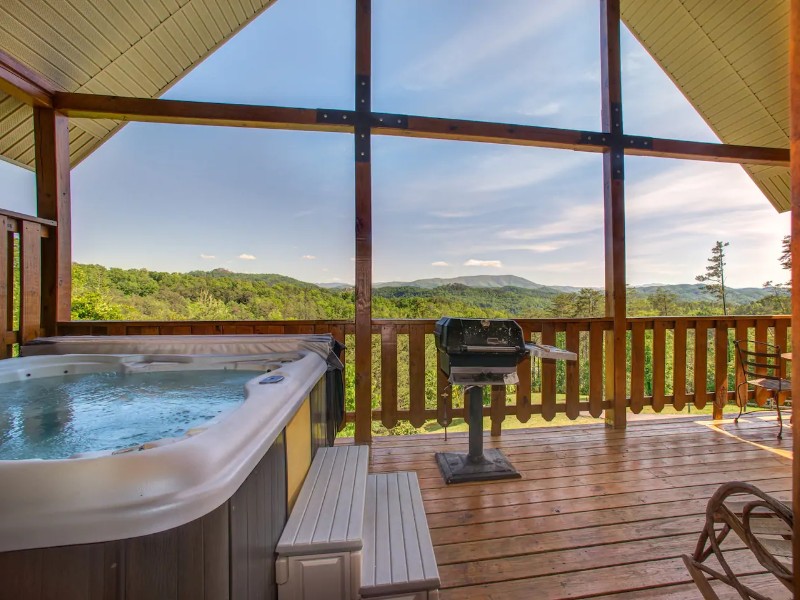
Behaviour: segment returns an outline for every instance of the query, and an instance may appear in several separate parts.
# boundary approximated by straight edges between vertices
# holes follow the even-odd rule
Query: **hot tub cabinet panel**
[[[0,553],[0,600],[85,600],[90,599],[149,600],[154,599],[197,600],[249,600],[272,599],[277,597],[274,572],[274,550],[286,521],[286,451],[283,433],[231,498],[209,514],[178,527],[159,533],[115,541]]]

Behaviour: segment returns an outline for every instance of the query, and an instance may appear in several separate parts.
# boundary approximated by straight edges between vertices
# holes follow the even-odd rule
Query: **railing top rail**
[[[37,223],[51,227],[57,227],[56,221],[45,219],[38,217],[4,209],[0,209],[0,216],[5,216],[17,220]]]
[[[680,321],[703,321],[707,322],[720,321],[762,320],[779,319],[790,319],[792,315],[740,315],[696,315],[688,316],[684,315],[668,316],[638,316],[634,317],[630,316],[626,317],[628,321],[654,321],[667,322],[679,320]]]
[[[285,325],[299,326],[308,325],[344,325],[353,323],[352,319],[341,319],[337,320],[321,319],[291,320],[285,320],[163,320],[159,321],[153,320],[74,320],[57,322],[59,326],[89,325],[127,325],[156,327],[161,326],[190,326],[194,325],[201,326],[217,325],[224,326]]]

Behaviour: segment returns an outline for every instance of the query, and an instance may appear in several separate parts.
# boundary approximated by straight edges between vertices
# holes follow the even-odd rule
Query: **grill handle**
[[[507,354],[516,353],[520,352],[519,348],[511,346],[486,346],[464,345],[461,350],[465,352],[486,353],[500,353]]]

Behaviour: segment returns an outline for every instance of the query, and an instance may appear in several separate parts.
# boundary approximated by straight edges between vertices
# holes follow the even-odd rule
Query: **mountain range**
[[[426,290],[432,290],[438,287],[458,285],[473,288],[518,288],[540,292],[542,296],[551,296],[561,293],[574,293],[579,291],[581,287],[565,286],[550,286],[534,282],[516,275],[477,275],[449,278],[428,278],[404,282],[400,281],[378,282],[373,285],[375,289],[394,288],[418,288]],[[654,283],[631,287],[645,297],[661,289],[676,295],[679,301],[694,301],[711,299],[701,284],[658,284]],[[728,299],[731,303],[741,304],[755,301],[769,295],[772,291],[759,287],[731,288],[726,289]],[[349,284],[337,283],[322,283],[320,287],[331,289],[347,289],[353,286]]]

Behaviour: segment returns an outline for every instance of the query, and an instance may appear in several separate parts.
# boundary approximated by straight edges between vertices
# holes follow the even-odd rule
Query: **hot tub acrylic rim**
[[[120,372],[124,374],[134,374],[152,372],[177,372],[219,370],[251,371],[255,374],[244,386],[243,402],[255,388],[246,386],[255,379],[260,379],[266,373],[278,374],[277,370],[287,363],[301,359],[304,355],[299,352],[276,352],[258,354],[236,355],[140,354],[84,354],[31,356],[22,361],[27,368],[19,368],[20,361],[0,360],[0,384],[26,381],[43,378],[111,372]],[[0,465],[9,462],[51,460],[78,460],[147,449],[142,447],[162,442],[171,443],[195,436],[217,423],[239,408],[241,404],[224,411],[212,418],[187,430],[184,434],[170,438],[156,438],[134,446],[123,446],[107,450],[85,452],[86,456],[73,456],[54,459],[16,459],[12,461],[0,459]],[[264,368],[239,368],[238,364],[257,363]],[[228,364],[238,365],[232,369],[224,368]],[[65,365],[70,365],[72,369],[64,370]]]
[[[0,494],[0,551],[97,542],[140,536],[177,527],[209,513],[230,498],[269,449],[326,370],[325,361],[313,352],[299,351],[300,360],[281,365],[279,372],[286,378],[278,384],[260,385],[256,376],[245,384],[245,402],[207,430],[174,443],[137,452],[88,458],[44,460],[0,461],[0,479],[4,484]],[[87,361],[105,364],[114,361],[107,355],[82,355]],[[10,359],[16,361],[38,358],[61,359],[65,364],[72,355]]]

